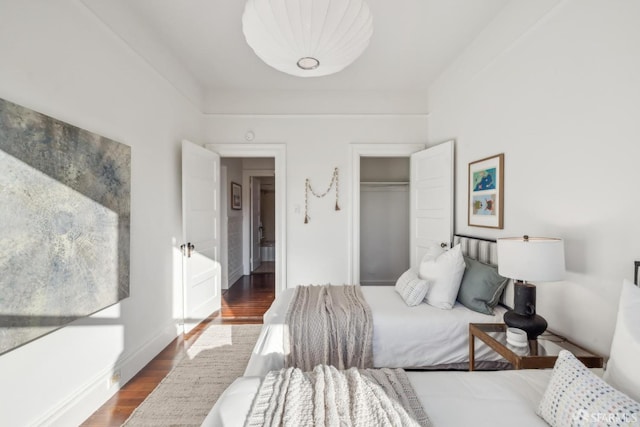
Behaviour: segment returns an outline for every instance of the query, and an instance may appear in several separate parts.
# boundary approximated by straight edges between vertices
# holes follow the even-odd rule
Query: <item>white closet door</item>
[[[218,154],[188,141],[182,141],[182,182],[183,226],[183,279],[184,327],[186,333],[214,312],[221,309],[220,229],[220,158]]]
[[[454,141],[448,141],[438,145],[411,155],[410,239],[411,255],[411,267],[418,267],[423,256],[429,246],[434,245],[445,245],[449,247],[453,234],[454,172],[453,155]]]

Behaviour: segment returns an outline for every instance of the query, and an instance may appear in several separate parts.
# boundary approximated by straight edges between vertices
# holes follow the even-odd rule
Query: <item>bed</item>
[[[430,371],[410,371],[406,373],[414,393],[434,426],[512,426],[625,425],[640,426],[640,368],[637,363],[640,353],[640,289],[625,281],[620,297],[620,304],[607,369],[587,369],[568,351],[562,352],[553,370],[514,370],[490,372]],[[240,377],[223,393],[205,419],[202,426],[243,426],[254,404],[254,399],[262,381],[262,377]]]
[[[500,323],[506,309],[504,305],[497,305],[492,315],[476,312],[457,302],[451,310],[445,310],[423,303],[410,308],[392,286],[362,286],[362,293],[371,310],[373,326],[373,367],[422,369],[466,369],[468,365],[468,323]],[[295,289],[287,289],[279,295],[264,316],[264,324],[245,372],[245,376],[263,376],[267,371],[284,368],[288,330],[284,319]],[[495,241],[456,235],[453,243],[460,246],[464,255],[487,264],[497,264],[497,250]],[[482,344],[475,350],[478,369],[501,367],[505,362],[499,355]]]
[[[551,376],[551,370],[521,370],[519,371],[473,372],[441,371],[414,371],[407,374],[419,400],[434,426],[492,426],[497,427],[528,426],[532,427],[548,425],[534,413]],[[202,426],[228,427],[243,426],[261,381],[261,377],[240,377],[225,391],[206,418]]]

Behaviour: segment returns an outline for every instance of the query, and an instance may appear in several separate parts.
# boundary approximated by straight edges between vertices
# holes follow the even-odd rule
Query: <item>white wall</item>
[[[309,115],[250,116],[208,115],[205,122],[206,143],[242,142],[249,129],[255,133],[255,140],[251,143],[286,143],[287,155],[287,246],[288,250],[287,269],[287,287],[293,287],[299,284],[343,284],[349,282],[350,230],[351,206],[348,198],[351,182],[349,143],[425,143],[427,135],[426,115],[355,115]],[[312,185],[317,192],[324,192],[329,185],[334,166],[340,169],[340,211],[334,211],[335,192],[323,199],[310,198],[310,222],[304,225],[304,186],[306,178],[310,178]]]
[[[456,138],[456,230],[461,233],[494,237],[528,235],[558,236],[566,239],[566,282],[538,285],[538,312],[549,320],[550,326],[601,353],[608,354],[622,278],[633,278],[632,260],[640,259],[640,222],[636,216],[640,207],[637,186],[640,181],[640,169],[637,165],[640,157],[640,56],[638,48],[640,37],[640,2],[633,0],[578,0],[556,1],[546,0],[537,2],[512,2],[430,89],[429,141],[434,143],[451,138]],[[505,229],[498,231],[467,226],[467,163],[501,152],[505,152]]]
[[[257,158],[242,158],[242,166],[243,170],[268,170],[273,171],[275,168],[275,158],[263,158],[259,157]]]
[[[235,210],[231,208],[230,199],[226,199],[227,210],[226,214],[227,224],[227,251],[228,273],[228,285],[225,289],[232,286],[243,274],[243,210]],[[242,173],[243,165],[243,159],[237,158],[221,158],[221,164],[227,167],[227,171],[228,197],[230,197],[230,187],[232,182],[242,185],[243,179]]]
[[[193,106],[98,20],[80,2],[71,0],[45,1],[2,0],[0,11],[0,97],[126,144],[132,147],[131,266],[130,298],[105,310],[0,356],[0,425],[21,426],[37,424],[78,425],[117,389],[109,383],[114,368],[120,371],[123,384],[176,336],[174,308],[180,305],[173,294],[180,295],[180,259],[175,250],[181,239],[180,184],[180,142],[182,138],[201,140],[201,116]]]

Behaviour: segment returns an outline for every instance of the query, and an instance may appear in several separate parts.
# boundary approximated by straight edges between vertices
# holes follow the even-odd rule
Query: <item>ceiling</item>
[[[245,1],[239,0],[81,0],[93,13],[204,112],[222,113],[256,112],[238,100],[255,97],[255,103],[286,94],[286,99],[299,98],[296,102],[324,97],[327,102],[358,96],[363,100],[388,99],[396,103],[412,93],[426,99],[426,90],[442,71],[461,53],[510,0],[367,0],[374,18],[374,33],[369,46],[360,58],[340,73],[324,77],[302,78],[291,76],[272,69],[258,58],[244,40],[241,20]],[[232,101],[227,109],[218,100]],[[358,110],[356,101],[351,107]],[[412,105],[410,109],[422,109]]]

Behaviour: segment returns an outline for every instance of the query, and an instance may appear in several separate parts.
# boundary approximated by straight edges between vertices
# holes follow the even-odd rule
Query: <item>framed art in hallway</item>
[[[235,210],[242,210],[242,187],[239,183],[231,182],[231,208]]]
[[[468,218],[468,225],[481,227],[503,229],[503,212],[504,164],[504,153],[469,163]]]

